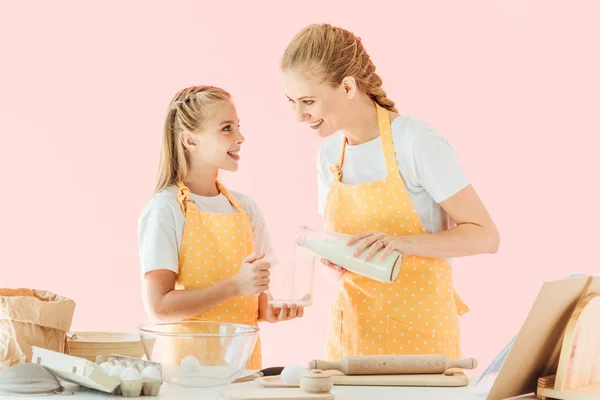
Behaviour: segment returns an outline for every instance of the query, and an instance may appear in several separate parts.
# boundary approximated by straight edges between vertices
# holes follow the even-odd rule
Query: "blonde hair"
[[[157,193],[169,186],[182,181],[187,175],[189,164],[187,152],[181,141],[181,132],[186,131],[194,133],[201,129],[202,125],[213,115],[215,105],[231,97],[230,93],[220,88],[206,85],[189,87],[178,92],[171,101],[165,122],[160,157],[157,182],[154,192]]]
[[[351,32],[344,29],[327,24],[311,24],[300,31],[291,41],[283,54],[280,64],[281,71],[293,69],[300,70],[307,75],[311,75],[337,88],[345,77],[350,76],[355,78],[358,88],[364,92],[375,102],[389,111],[396,112],[395,103],[387,97],[386,93],[382,88],[382,80],[375,71],[375,66],[363,46],[360,38],[356,36]],[[314,70],[314,75],[308,72]]]

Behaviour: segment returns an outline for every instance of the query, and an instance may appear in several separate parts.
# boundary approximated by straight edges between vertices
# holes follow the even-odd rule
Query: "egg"
[[[189,355],[182,359],[181,364],[181,371],[189,373],[193,372],[197,372],[200,368],[200,364],[199,360],[195,357],[191,355]]]
[[[133,367],[137,369],[140,373],[142,372],[145,366],[146,365],[142,362],[136,362]]]
[[[125,368],[122,365],[118,364],[117,364],[110,369],[109,374],[110,377],[116,377],[120,379],[120,376],[122,372],[123,372]]]
[[[131,367],[126,367],[121,373],[120,377],[122,381],[141,381],[142,376],[141,375],[139,371],[135,368]]]
[[[307,370],[300,365],[296,364],[291,364],[283,368],[281,375],[281,381],[286,384],[299,384],[304,372]]]
[[[150,365],[145,368],[142,372],[142,378],[145,380],[162,380],[161,375],[159,370],[155,367]]]
[[[108,375],[113,366],[110,362],[104,362],[100,364],[100,367],[104,373]]]

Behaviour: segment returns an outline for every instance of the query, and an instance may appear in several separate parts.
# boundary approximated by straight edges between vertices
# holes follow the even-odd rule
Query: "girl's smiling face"
[[[184,132],[182,136],[182,141],[189,153],[190,161],[201,164],[208,165],[222,170],[233,171],[237,171],[240,158],[238,153],[245,139],[240,130],[240,124],[235,107],[232,100],[230,99],[215,104],[211,117],[203,123],[201,129],[194,133]]]

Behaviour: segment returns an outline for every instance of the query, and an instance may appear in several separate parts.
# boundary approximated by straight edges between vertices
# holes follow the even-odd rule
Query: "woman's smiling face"
[[[344,90],[344,86],[340,85],[336,88],[329,84],[318,81],[317,79],[311,78],[292,70],[283,71],[284,84],[287,98],[291,102],[296,113],[296,117],[299,122],[306,123],[319,137],[327,137],[338,131],[343,127],[345,111],[349,102],[348,93]]]

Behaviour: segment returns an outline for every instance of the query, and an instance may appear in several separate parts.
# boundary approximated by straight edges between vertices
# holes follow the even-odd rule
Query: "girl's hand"
[[[293,303],[291,306],[284,304],[281,308],[276,308],[272,305],[268,305],[266,310],[260,311],[259,309],[259,320],[272,323],[290,320],[302,317],[304,308]]]
[[[269,270],[271,267],[270,263],[264,259],[265,254],[251,254],[243,259],[243,262],[238,273],[231,278],[236,286],[238,294],[241,296],[254,296],[268,290],[270,281],[270,274]]]
[[[277,322],[290,320],[302,317],[304,312],[304,308],[295,304],[288,306],[287,304],[283,304],[281,308],[276,308],[268,304],[267,296],[265,293],[261,293],[259,297],[259,321],[274,323]]]

